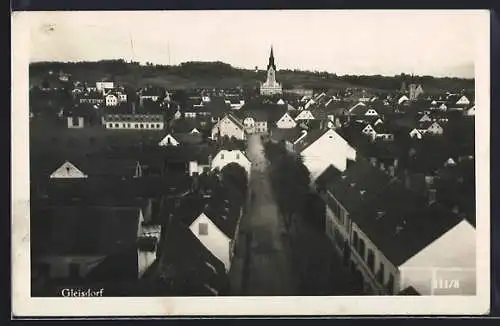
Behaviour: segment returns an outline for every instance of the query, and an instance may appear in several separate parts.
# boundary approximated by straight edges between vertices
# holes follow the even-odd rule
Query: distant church
[[[268,66],[267,67],[267,80],[261,84],[260,90],[260,94],[264,96],[275,95],[282,94],[282,88],[281,84],[276,81],[276,66],[274,60],[273,49],[271,46],[271,49]]]

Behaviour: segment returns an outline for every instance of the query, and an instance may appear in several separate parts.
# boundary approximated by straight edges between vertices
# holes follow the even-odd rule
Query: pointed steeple
[[[271,66],[276,72],[276,67],[275,65],[273,51],[273,47],[271,46],[269,61],[267,68],[267,70],[269,70]]]

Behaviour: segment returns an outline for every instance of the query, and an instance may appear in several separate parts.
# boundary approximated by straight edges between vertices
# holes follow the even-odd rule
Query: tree
[[[221,176],[223,184],[229,188],[233,193],[233,190],[240,195],[238,199],[242,201],[239,202],[243,202],[247,195],[248,191],[248,176],[246,170],[240,165],[236,163],[230,163],[224,167],[221,171]]]

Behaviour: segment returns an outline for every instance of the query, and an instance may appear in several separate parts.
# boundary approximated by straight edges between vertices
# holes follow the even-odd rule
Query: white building
[[[311,175],[312,182],[324,171],[331,165],[340,171],[344,171],[347,167],[347,160],[356,160],[356,150],[349,145],[348,142],[332,129],[321,130],[317,129],[309,132],[305,131],[303,136],[299,140],[294,143],[293,148],[296,153],[302,156],[304,164],[308,169]]]
[[[297,124],[293,118],[292,118],[288,112],[285,112],[279,119],[276,123],[277,128],[282,129],[292,129],[296,127],[298,125]]]
[[[274,60],[273,49],[271,46],[271,51],[267,68],[267,80],[261,84],[260,90],[260,94],[264,96],[275,95],[282,94],[282,88],[281,84],[276,81],[276,66]]]
[[[468,222],[434,201],[430,195],[428,205],[422,205],[421,199],[406,189],[401,182],[392,180],[390,175],[376,168],[366,168],[354,167],[347,173],[331,173],[330,181],[324,182],[323,197],[327,203],[326,232],[334,245],[349,263],[351,271],[359,281],[365,293],[376,294],[396,294],[411,287],[420,295],[445,294],[463,294],[474,295],[476,278],[475,271],[475,255],[476,241],[475,228]],[[460,285],[445,289],[440,279],[454,280]]]
[[[103,124],[106,129],[127,130],[160,130],[164,129],[164,120],[162,115],[134,114],[108,114],[103,117]]]
[[[223,118],[216,123],[212,128],[211,135],[212,139],[218,139],[227,135],[229,138],[234,137],[237,139],[242,140],[246,139],[245,127],[237,118],[230,114],[226,114]]]
[[[231,163],[235,163],[239,165],[244,168],[247,173],[248,179],[250,179],[251,167],[251,162],[241,150],[228,150],[222,149],[214,157],[211,162],[211,170],[217,169],[220,171],[227,165]]]
[[[111,90],[115,88],[114,82],[108,81],[98,81],[100,82],[96,82],[96,90],[103,93],[109,90]]]
[[[119,102],[118,97],[114,94],[107,94],[105,98],[105,105],[108,106],[117,106]]]

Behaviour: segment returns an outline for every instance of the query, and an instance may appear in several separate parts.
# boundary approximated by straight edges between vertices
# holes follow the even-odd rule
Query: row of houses
[[[445,291],[449,294],[450,289],[439,289],[435,284],[439,279],[457,279],[460,289],[451,289],[456,294],[474,294],[476,281],[475,266],[475,225],[462,214],[443,205],[437,200],[436,189],[429,189],[424,196],[413,192],[398,178],[394,176],[393,169],[382,169],[367,160],[357,158],[346,170],[342,172],[331,166],[316,180],[315,185],[326,204],[325,231],[334,246],[344,258],[354,275],[363,281],[365,291],[374,294],[395,294],[409,291],[415,294],[430,295]]]
[[[86,152],[84,147],[72,154],[63,150],[47,151],[43,154],[32,155],[31,187],[33,200],[31,218],[35,227],[32,237],[39,245],[33,255],[33,281],[35,292],[43,294],[70,284],[74,286],[105,284],[111,291],[125,291],[129,294],[150,295],[160,291],[159,295],[221,295],[228,292],[227,274],[230,268],[245,203],[245,196],[235,196],[242,190],[232,188],[221,181],[221,175],[229,165],[241,167],[249,177],[251,164],[243,150],[220,143],[214,145],[186,143],[178,139],[180,134],[170,133],[154,140],[150,147],[122,144],[120,148],[108,147]],[[104,140],[94,139],[94,146]]]

